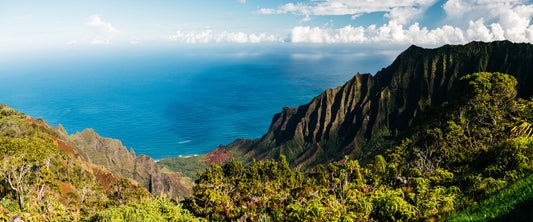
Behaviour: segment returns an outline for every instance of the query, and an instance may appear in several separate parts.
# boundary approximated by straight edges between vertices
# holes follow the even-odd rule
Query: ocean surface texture
[[[76,50],[54,54],[25,56],[20,54],[11,58],[4,58],[0,64],[0,101],[36,118],[41,117],[56,127],[60,122],[70,134],[90,127],[102,136],[120,139],[127,148],[133,148],[137,154],[146,154],[156,159],[184,155],[203,154],[216,148],[221,144],[227,144],[238,138],[258,138],[266,132],[274,114],[280,112],[284,106],[295,106],[307,103],[314,97],[326,89],[340,86],[358,72],[374,74],[391,62],[395,53],[360,51],[356,49],[331,49],[325,50],[304,48],[250,49],[244,50],[227,47],[215,49],[180,49],[148,50],[144,49],[112,50],[107,49],[93,50]]]

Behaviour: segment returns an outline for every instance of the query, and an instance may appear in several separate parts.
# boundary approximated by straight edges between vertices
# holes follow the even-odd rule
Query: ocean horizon
[[[58,52],[29,55],[22,53],[4,59],[0,64],[0,102],[8,105],[35,118],[41,117],[51,125],[62,124],[70,135],[92,127],[100,136],[118,139],[129,149],[133,148],[137,155],[145,154],[157,160],[172,157],[203,154],[230,143],[239,138],[246,139],[258,138],[267,132],[273,116],[286,106],[293,107],[305,104],[325,90],[342,85],[358,72],[373,74],[389,65],[402,49],[380,49],[360,47],[318,47],[275,45],[271,47],[191,47],[183,48],[75,49]]]

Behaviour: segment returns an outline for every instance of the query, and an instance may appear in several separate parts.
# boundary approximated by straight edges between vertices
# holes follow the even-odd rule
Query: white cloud
[[[370,0],[312,0],[305,3],[300,2],[296,3],[289,3],[282,5],[277,8],[261,8],[257,13],[264,14],[289,14],[306,15],[306,17],[299,22],[305,22],[308,15],[352,15],[351,19],[354,20],[363,14],[375,12],[386,12],[385,17],[389,18],[400,24],[406,24],[415,18],[421,15],[438,0],[405,0],[401,1],[395,0],[384,0],[380,1]]]
[[[362,15],[363,14],[355,14],[351,16],[351,19],[354,20]]]
[[[466,20],[479,21],[479,19],[483,19],[482,21],[493,24],[497,24],[497,26],[491,25],[491,30],[494,38],[502,39],[504,38],[513,41],[520,42],[531,41],[527,34],[530,27],[531,18],[533,15],[533,5],[528,3],[530,1],[518,0],[449,0],[442,6],[447,16],[447,22],[455,24],[461,24]],[[476,24],[469,24],[469,26],[475,25],[476,27]]]
[[[308,22],[311,20],[312,20],[309,15],[305,15],[307,16],[305,17],[302,19],[301,19],[299,23],[303,23]]]
[[[261,8],[258,12],[262,14],[293,14],[305,16],[298,23],[309,22],[314,15],[351,15],[353,20],[366,13],[377,12],[384,12],[384,17],[389,19],[387,23],[381,25],[377,24],[366,26],[360,26],[348,25],[341,28],[333,28],[333,20],[320,27],[301,25],[291,28],[289,42],[294,43],[353,44],[415,44],[427,46],[435,46],[445,44],[462,44],[472,41],[483,41],[508,40],[516,42],[533,42],[533,26],[530,21],[533,16],[533,5],[524,0],[448,0],[441,6],[448,18],[437,27],[429,28],[415,21],[424,15],[429,7],[433,6],[438,1],[434,0],[385,0],[381,1],[369,0],[310,0],[302,2],[283,4],[276,8]],[[188,32],[178,31],[169,38],[173,40],[188,43],[219,43],[223,42],[244,43],[273,42],[284,42],[279,36],[264,33],[259,35],[240,32],[213,32],[210,28],[202,31]]]
[[[86,24],[93,27],[99,28],[101,33],[98,34],[88,43],[94,45],[106,44],[110,44],[111,42],[119,31],[108,22],[104,22],[98,15],[91,15],[89,18],[89,22]]]
[[[464,29],[447,25],[430,30],[426,27],[420,27],[419,23],[415,23],[409,27],[405,27],[393,20],[388,23],[381,26],[371,25],[367,27],[354,27],[350,25],[337,29],[321,28],[317,27],[301,26],[294,27],[291,32],[291,43],[328,43],[365,44],[369,43],[376,44],[413,44],[433,46],[444,44],[463,44],[472,41],[491,41],[507,39],[510,35],[509,32],[514,33],[514,38],[528,42],[533,42],[533,25],[524,26],[520,29],[505,29],[502,25],[495,23],[486,26],[482,17],[475,21],[470,21],[468,27]]]
[[[238,0],[239,2],[244,4],[245,2],[246,4],[246,0]]]
[[[399,23],[400,24],[406,24],[423,13],[425,9],[412,7],[395,7],[397,8],[393,8],[384,16]]]
[[[489,28],[484,25],[483,18],[481,18],[474,22],[472,21],[469,22],[469,27],[467,31],[467,38],[470,39],[474,39],[484,41],[489,41],[493,40],[493,35]]]
[[[384,0],[380,1],[368,0],[311,0],[310,2],[304,3],[299,2],[295,4],[293,3],[288,3],[275,9],[269,8],[262,8],[257,12],[264,14],[282,14],[291,13],[295,14],[326,15],[354,15],[363,13],[380,12],[389,12],[396,8],[406,8],[411,7],[422,8],[426,8],[434,4],[436,0],[406,0],[402,1],[394,0]]]
[[[101,20],[101,18],[97,15],[92,15],[88,18],[91,20],[87,23],[87,25],[97,27],[101,29],[103,31],[110,34],[114,34],[118,32],[119,31],[110,24],[112,23],[105,22]]]
[[[186,32],[178,31],[174,34],[168,37],[170,40],[179,42],[190,43],[250,43],[273,42],[283,42],[282,38],[278,37],[274,35],[269,35],[265,33],[258,34],[252,33],[253,34],[248,34],[241,32],[230,32],[224,31],[220,33],[214,33],[211,29],[195,32]]]

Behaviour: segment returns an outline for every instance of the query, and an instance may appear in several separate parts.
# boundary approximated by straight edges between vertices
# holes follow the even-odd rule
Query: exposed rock
[[[0,104],[0,117],[5,117],[0,123],[0,136],[20,137],[22,135],[31,133],[37,128],[44,132],[46,136],[53,139],[58,148],[74,155],[74,160],[87,172],[95,176],[98,182],[103,185],[105,190],[109,191],[111,185],[122,178],[129,178],[132,184],[140,184],[152,193],[158,195],[165,194],[169,197],[175,198],[183,195],[183,189],[169,176],[160,172],[159,167],[153,159],[145,155],[136,156],[132,148],[130,152],[122,144],[119,140],[101,137],[91,129],[87,129],[82,132],[78,132],[70,136],[61,124],[56,127],[51,126],[41,118],[35,120],[32,116],[27,116],[4,104]],[[61,184],[65,191],[70,191],[74,189],[71,184]],[[21,125],[20,120],[26,122]]]
[[[510,74],[517,78],[519,96],[526,99],[533,94],[533,44],[517,44],[506,41],[488,43],[474,42],[464,45],[452,46],[448,45],[435,49],[424,49],[413,45],[402,53],[398,57],[390,66],[380,71],[373,76],[369,74],[357,74],[342,86],[327,90],[313,99],[310,103],[294,108],[284,107],[282,111],[274,116],[269,131],[259,140],[241,145],[231,144],[223,148],[243,153],[245,157],[260,159],[276,158],[281,154],[287,156],[287,160],[294,166],[302,166],[339,160],[345,155],[353,155],[358,146],[358,141],[363,138],[370,139],[377,130],[386,129],[390,131],[392,137],[405,135],[410,125],[417,115],[429,106],[435,106],[456,99],[456,90],[461,76],[477,72],[498,72]]]
[[[84,131],[71,135],[67,139],[77,150],[87,162],[94,164],[103,166],[109,169],[113,172],[123,177],[133,179],[153,194],[158,195],[164,194],[170,197],[175,198],[181,196],[178,191],[176,182],[169,176],[160,172],[159,166],[152,158],[143,154],[136,156],[132,148],[130,152],[122,144],[119,140],[101,137],[93,129],[85,129]]]

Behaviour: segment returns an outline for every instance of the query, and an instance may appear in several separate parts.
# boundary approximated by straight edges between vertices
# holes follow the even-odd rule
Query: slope
[[[358,155],[363,148],[362,144],[379,136],[386,136],[393,139],[408,134],[409,127],[418,115],[429,106],[437,106],[457,98],[456,90],[459,78],[465,75],[477,72],[496,72],[507,73],[517,78],[519,97],[526,98],[533,94],[533,46],[529,44],[518,44],[505,41],[487,43],[475,42],[464,45],[447,45],[434,49],[424,49],[413,45],[398,56],[390,66],[378,72],[373,76],[369,74],[358,74],[342,86],[327,90],[313,99],[310,103],[294,108],[285,107],[282,111],[274,116],[269,130],[261,139],[244,143],[240,140],[223,148],[239,156],[243,154],[244,159],[270,159],[285,155],[292,166],[311,166],[342,159],[345,155],[362,160],[371,155]]]

